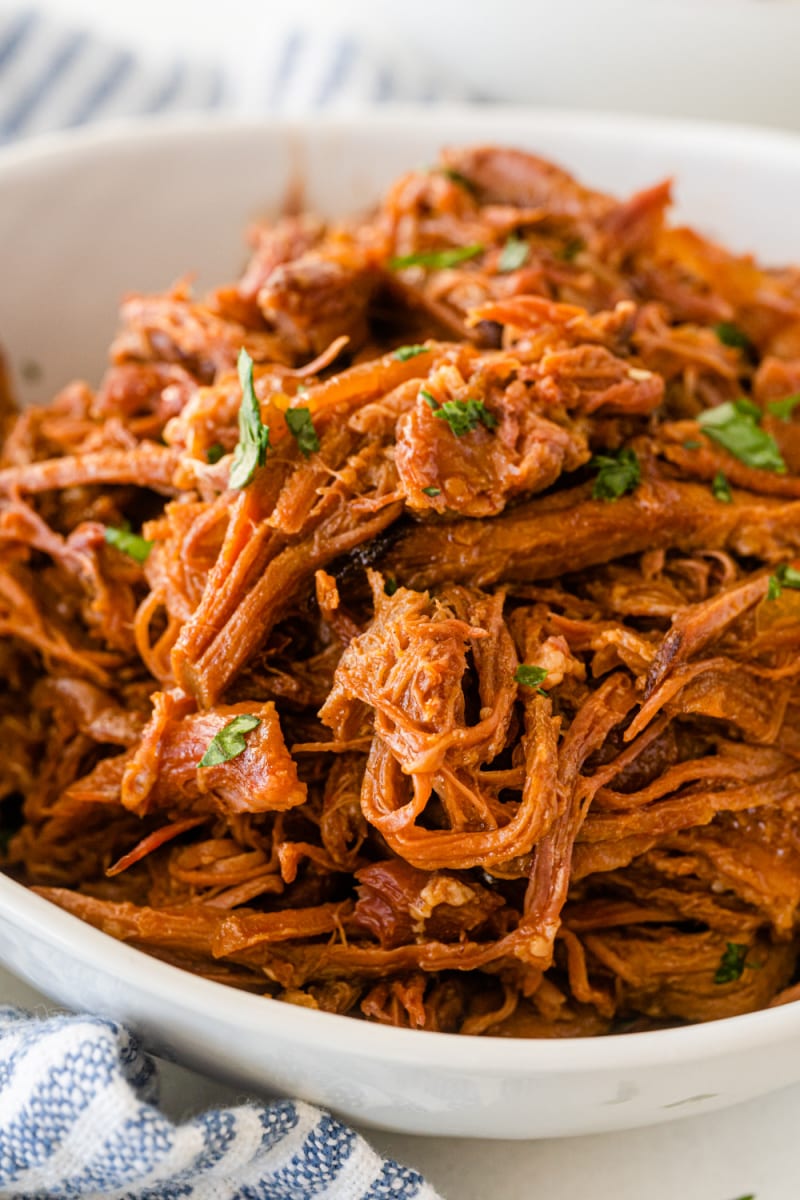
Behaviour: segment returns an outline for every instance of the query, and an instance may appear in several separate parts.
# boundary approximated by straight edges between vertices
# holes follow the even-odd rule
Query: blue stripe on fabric
[[[8,1086],[12,1079],[18,1064],[24,1057],[28,1049],[38,1040],[36,1033],[28,1032],[20,1037],[15,1048],[0,1064],[0,1092]]]
[[[393,98],[396,90],[394,74],[386,64],[377,65],[376,72],[376,79],[373,94],[373,98],[376,103],[385,103]]]
[[[39,1041],[43,1031],[47,1034],[62,1027],[51,1021],[43,1023],[41,1029],[31,1026],[18,1038],[14,1050],[7,1054],[0,1063],[0,1089],[4,1088],[11,1082],[18,1067],[22,1062],[24,1066],[25,1057],[30,1049],[35,1048]],[[31,1021],[30,1016],[26,1014],[26,1020]],[[56,1018],[56,1022],[60,1022],[60,1018]]]
[[[4,37],[0,42],[0,69],[3,69],[22,47],[38,21],[38,16],[34,13],[29,11],[24,13],[14,22],[9,27]]]
[[[309,1133],[302,1146],[287,1165],[256,1184],[243,1187],[235,1195],[233,1200],[310,1200],[330,1187],[353,1152],[357,1139],[355,1132],[323,1112],[317,1124]]]
[[[262,1124],[264,1128],[261,1144],[261,1151],[265,1152],[271,1149],[289,1133],[298,1124],[299,1116],[294,1103],[288,1100],[282,1100],[274,1103],[260,1114]]]
[[[138,1190],[134,1193],[129,1193],[124,1200],[182,1200],[198,1196],[197,1187],[198,1182],[202,1187],[202,1181],[195,1181],[191,1183],[179,1184],[159,1185],[154,1189],[143,1191]]]
[[[133,1117],[127,1119],[113,1135],[90,1152],[89,1161],[79,1174],[60,1179],[58,1189],[51,1194],[59,1200],[81,1200],[89,1195],[117,1191],[148,1175],[167,1157],[174,1145],[174,1131],[169,1121],[157,1110],[141,1105]]]
[[[87,1037],[77,1048],[64,1054],[60,1061],[38,1083],[17,1116],[0,1130],[0,1178],[4,1184],[13,1181],[26,1171],[45,1162],[73,1127],[79,1115],[89,1106],[100,1090],[108,1086],[117,1070],[116,1050],[108,1041],[98,1042]]]
[[[115,54],[111,63],[97,82],[73,109],[63,123],[68,126],[78,125],[86,122],[95,117],[102,108],[130,75],[135,63],[134,55],[127,51],[120,51]]]
[[[203,1139],[203,1144],[195,1157],[184,1167],[177,1171],[172,1182],[178,1185],[192,1181],[219,1165],[236,1141],[238,1134],[236,1116],[229,1110],[211,1110],[195,1118],[189,1126],[200,1129]]]
[[[279,107],[282,100],[283,93],[292,75],[305,41],[305,35],[300,29],[291,32],[285,41],[267,97],[267,104],[271,107]]]
[[[29,87],[24,90],[16,105],[0,126],[0,135],[10,138],[18,135],[33,116],[36,110],[62,76],[66,73],[79,57],[87,42],[87,35],[83,33],[76,33],[63,40],[44,68]]]
[[[323,106],[340,90],[356,58],[357,50],[354,40],[349,37],[344,37],[337,42],[333,51],[331,65],[318,90],[313,103],[317,106]]]
[[[31,1018],[31,1013],[26,1010],[9,1005],[0,1005],[0,1021],[10,1026],[16,1024],[20,1023]]]
[[[159,89],[142,108],[141,112],[156,113],[169,106],[179,93],[184,81],[185,73],[185,67],[183,63],[177,61],[172,67],[166,80]]]
[[[381,1173],[359,1200],[413,1200],[417,1196],[425,1181],[417,1171],[400,1165],[392,1160],[384,1161]]]

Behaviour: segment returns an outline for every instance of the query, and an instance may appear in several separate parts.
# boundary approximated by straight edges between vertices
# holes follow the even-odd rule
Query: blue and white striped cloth
[[[16,1008],[0,1007],[0,1197],[20,1200],[286,1200],[437,1200],[437,1195],[417,1172],[379,1157],[359,1135],[328,1114],[301,1102],[285,1101],[212,1110],[176,1127],[157,1109],[158,1075],[153,1061],[131,1034],[112,1021],[86,1016],[34,1017]]]
[[[224,62],[218,65],[166,57],[155,61],[31,8],[7,7],[0,1],[0,142],[111,118],[226,109],[255,114],[345,110],[368,104],[480,99],[417,60],[417,56],[361,42],[345,32],[334,35],[302,28],[278,31],[244,58],[239,69]]]

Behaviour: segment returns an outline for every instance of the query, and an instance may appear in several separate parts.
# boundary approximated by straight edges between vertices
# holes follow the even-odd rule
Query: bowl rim
[[[663,1030],[585,1038],[552,1039],[481,1037],[389,1027],[346,1016],[316,1011],[258,996],[203,978],[155,958],[100,931],[0,873],[0,919],[39,942],[52,945],[72,958],[165,1005],[202,1017],[222,1011],[226,1025],[235,1024],[240,1033],[257,1038],[268,1030],[271,1036],[323,1050],[331,1045],[361,1060],[402,1062],[406,1067],[461,1072],[466,1065],[474,1075],[542,1075],[639,1070],[721,1058],[746,1048],[753,1050],[800,1037],[800,1004],[794,1003],[704,1023]],[[602,143],[643,136],[665,145],[676,141],[718,156],[745,152],[749,161],[790,157],[800,162],[800,134],[750,125],[664,117],[499,105],[482,108],[451,104],[439,106],[405,105],[364,113],[265,118],[219,114],[189,114],[156,119],[126,118],[78,129],[44,134],[0,148],[0,189],[20,172],[49,168],[77,156],[136,152],[141,146],[222,136],[303,135],[310,130],[334,136],[357,131],[404,129],[424,118],[426,129],[464,124],[476,141],[486,135],[495,139],[504,122],[509,128],[509,144],[521,129],[587,130]]]
[[[551,1075],[607,1071],[622,1072],[714,1060],[747,1048],[752,1051],[800,1036],[800,1004],[793,1003],[705,1023],[662,1030],[581,1038],[540,1038],[468,1037],[458,1034],[390,1027],[348,1016],[312,1010],[250,993],[207,979],[153,957],[93,927],[10,878],[0,875],[0,919],[40,943],[47,943],[82,964],[163,1005],[204,1019],[218,1012],[245,1037],[258,1038],[266,1032],[287,1044],[298,1043],[322,1050],[333,1045],[354,1059],[398,1061],[410,1068],[458,1071],[468,1065],[471,1075]],[[146,1030],[148,1017],[140,1022]]]
[[[498,127],[508,122],[510,136],[518,129],[559,131],[583,128],[600,141],[614,142],[637,136],[665,145],[678,140],[684,148],[710,149],[716,157],[744,150],[754,159],[800,154],[800,132],[761,124],[630,113],[502,103],[475,104],[452,102],[430,105],[423,102],[390,104],[363,111],[265,116],[218,111],[107,118],[90,125],[38,133],[17,142],[0,145],[0,187],[5,174],[16,169],[44,165],[85,152],[127,152],[145,143],[167,143],[175,139],[204,140],[211,136],[273,134],[304,135],[311,131],[333,136],[360,130],[405,130],[424,119],[426,130],[462,124],[475,132],[476,143],[481,134],[497,139]]]

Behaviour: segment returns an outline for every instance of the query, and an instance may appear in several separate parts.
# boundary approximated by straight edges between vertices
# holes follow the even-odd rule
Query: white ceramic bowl
[[[244,257],[240,232],[249,217],[278,207],[291,182],[302,176],[310,205],[331,215],[369,204],[396,172],[431,159],[440,144],[492,140],[529,147],[557,158],[593,183],[622,191],[674,174],[682,214],[742,249],[753,248],[768,258],[800,260],[800,139],[743,129],[504,110],[474,112],[451,110],[309,125],[200,123],[89,133],[6,151],[0,162],[0,340],[9,349],[22,394],[29,402],[44,398],[75,374],[97,378],[114,324],[117,299],[125,289],[162,288],[188,268],[197,268],[201,285],[230,277]],[[304,1097],[368,1125],[413,1133],[507,1138],[564,1135],[627,1128],[718,1108],[800,1080],[800,1004],[685,1029],[588,1040],[547,1041],[483,1039],[392,1029],[270,1001],[193,977],[104,936],[5,878],[0,878],[0,960],[44,992],[70,1007],[106,1013],[133,1025],[161,1053],[240,1084]],[[42,369],[38,381],[26,366],[33,361]]]

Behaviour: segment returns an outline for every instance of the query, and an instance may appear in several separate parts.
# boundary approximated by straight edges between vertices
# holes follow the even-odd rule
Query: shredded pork
[[[48,406],[13,415],[8,386],[0,387],[5,439],[0,464],[0,817],[4,870],[101,930],[198,974],[283,1001],[412,1028],[504,1036],[583,1036],[719,1018],[795,999],[800,906],[800,387],[800,273],[761,266],[667,220],[671,189],[664,183],[622,202],[584,187],[558,167],[520,151],[491,147],[446,150],[437,166],[403,176],[369,216],[331,226],[304,215],[254,229],[252,258],[239,279],[198,300],[181,280],[164,295],[128,297],[101,385],[70,384]],[[247,355],[254,363],[254,428],[269,426],[267,452],[242,469]]]

